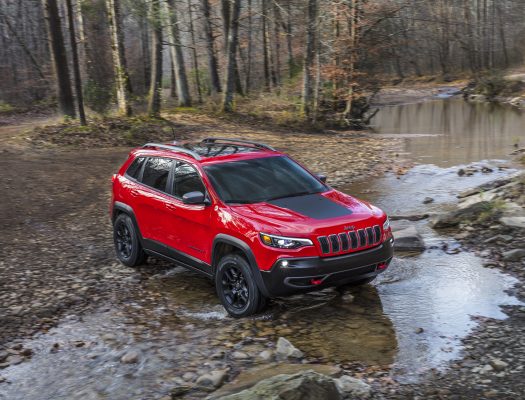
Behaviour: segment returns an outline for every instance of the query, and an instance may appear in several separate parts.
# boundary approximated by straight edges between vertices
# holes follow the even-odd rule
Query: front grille
[[[378,244],[381,240],[381,229],[379,225],[375,225],[375,226],[357,230],[357,231],[352,230],[352,231],[335,234],[331,234],[327,236],[321,236],[317,238],[320,245],[323,254],[327,254],[345,252],[352,250],[357,250]]]
[[[334,253],[336,253],[340,251],[339,242],[337,236],[338,235],[330,235],[329,237],[331,245],[332,251]]]
[[[322,236],[318,238],[318,240],[321,246],[322,252],[325,254],[330,252],[330,247],[327,238],[324,236]]]
[[[359,247],[363,247],[366,246],[366,237],[365,230],[363,229],[359,229],[361,230],[358,230],[359,243]]]
[[[340,232],[339,237],[341,244],[341,250],[343,251],[347,251],[349,248],[349,240],[347,234],[343,233],[341,233]]]

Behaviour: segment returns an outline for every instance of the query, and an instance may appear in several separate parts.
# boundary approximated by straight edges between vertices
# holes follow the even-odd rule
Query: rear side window
[[[145,159],[144,157],[137,157],[132,163],[127,170],[126,173],[129,177],[139,180],[142,167],[144,163]]]
[[[174,160],[162,158],[149,158],[145,166],[142,179],[142,183],[153,188],[163,191],[166,191],[166,188],[169,174]]]
[[[181,198],[185,194],[191,192],[197,191],[205,193],[205,188],[198,173],[195,168],[188,164],[183,162],[178,162],[175,171],[173,182],[173,194],[177,197]]]

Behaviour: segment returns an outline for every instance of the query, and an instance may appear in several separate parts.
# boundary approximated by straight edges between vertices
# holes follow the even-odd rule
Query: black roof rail
[[[212,143],[227,144],[244,144],[251,145],[257,148],[264,149],[272,151],[276,151],[274,148],[268,145],[252,141],[245,140],[239,139],[227,138],[223,138],[209,137],[202,140],[201,143],[212,144]]]
[[[152,147],[169,150],[186,154],[191,156],[195,159],[198,160],[202,160],[201,156],[197,153],[193,151],[186,148],[175,145],[171,145],[155,143],[148,143],[144,145],[143,144],[142,148],[147,148]]]

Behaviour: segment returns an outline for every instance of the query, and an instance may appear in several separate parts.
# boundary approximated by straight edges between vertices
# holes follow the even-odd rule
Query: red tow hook
[[[383,270],[387,269],[388,265],[387,263],[381,263],[377,265],[377,269],[379,270]]]

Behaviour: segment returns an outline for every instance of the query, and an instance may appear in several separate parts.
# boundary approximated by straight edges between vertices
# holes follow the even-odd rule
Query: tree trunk
[[[58,87],[58,101],[61,112],[65,115],[73,118],[76,116],[74,104],[74,100],[69,73],[68,63],[62,30],[57,0],[44,0],[44,5],[48,30],[50,49],[53,58],[55,71]]]
[[[247,58],[246,62],[245,85],[245,90],[246,94],[249,94],[251,87],[251,77],[252,55],[253,50],[252,35],[253,24],[252,21],[252,0],[248,0],[247,8],[248,16],[248,20],[247,43]]]
[[[151,42],[152,44],[152,72],[148,106],[148,114],[153,117],[160,117],[162,93],[162,63],[163,65],[162,50],[162,27],[160,1],[163,0],[151,0],[151,10],[152,38]]]
[[[241,0],[233,0],[233,7],[231,17],[231,22],[228,36],[227,55],[227,64],[225,84],[223,108],[224,112],[233,112],[233,100],[235,88],[235,78],[236,56],[238,44],[238,36],[239,20],[241,5]]]
[[[348,24],[349,25],[350,53],[350,58],[348,68],[348,92],[346,100],[346,105],[343,116],[344,119],[348,120],[352,120],[352,109],[355,93],[354,71],[356,59],[357,34],[358,12],[358,0],[354,0],[350,5]]]
[[[277,3],[274,3],[273,8],[274,14],[273,12],[274,20],[274,36],[275,50],[275,54],[274,61],[275,59],[274,67],[275,81],[276,87],[280,85],[281,60],[280,57],[281,48],[280,25],[281,21],[281,17]]]
[[[268,51],[268,34],[267,17],[266,13],[267,9],[267,0],[261,0],[262,14],[261,18],[262,20],[262,36],[263,44],[262,42],[263,52],[263,60],[264,82],[264,86],[265,90],[269,92],[271,89],[271,80],[270,59]]]
[[[212,93],[218,93],[222,91],[218,70],[218,65],[216,56],[215,51],[215,40],[213,34],[213,30],[211,18],[211,12],[210,7],[209,0],[201,0],[201,5],[202,11],[204,18],[204,34],[206,42],[207,55],[208,59],[208,68],[210,77],[211,89]]]
[[[287,46],[288,60],[289,78],[292,79],[294,75],[295,69],[295,61],[293,53],[293,49],[292,38],[293,37],[292,24],[291,9],[290,0],[287,3],[287,15],[286,32]]]
[[[112,55],[114,67],[118,108],[121,115],[132,116],[132,111],[130,100],[132,91],[127,68],[124,45],[124,36],[121,19],[120,8],[120,0],[107,0],[107,5],[111,39]]]
[[[75,15],[72,4],[72,0],[66,0],[66,3],[68,18],[70,41],[72,56],[73,69],[76,94],[78,110],[80,122],[83,126],[87,125],[84,107],[83,93],[79,59],[76,35],[75,28]]]
[[[149,34],[149,25],[146,16],[140,18],[139,23],[139,28],[141,32],[141,47],[143,62],[144,85],[145,91],[149,90],[150,85],[151,73],[151,54]]]
[[[318,5],[317,0],[308,0],[307,7],[308,16],[306,30],[306,45],[304,59],[303,74],[302,107],[305,117],[309,120],[311,120],[313,112],[313,76],[312,71],[314,67],[316,51],[317,22],[318,14]]]
[[[195,84],[198,97],[198,103],[202,103],[203,100],[202,95],[202,91],[201,87],[199,66],[196,46],[196,42],[194,29],[193,18],[193,12],[192,7],[191,0],[188,0],[187,5],[188,3],[188,9],[190,25],[190,31],[192,47],[193,63],[194,70],[195,76]]]
[[[167,0],[167,13],[170,17],[170,23],[168,29],[168,39],[170,43],[170,54],[175,70],[176,83],[178,102],[179,106],[186,107],[191,106],[191,99],[185,65],[184,57],[181,45],[180,34],[178,23],[177,13],[174,0]]]

